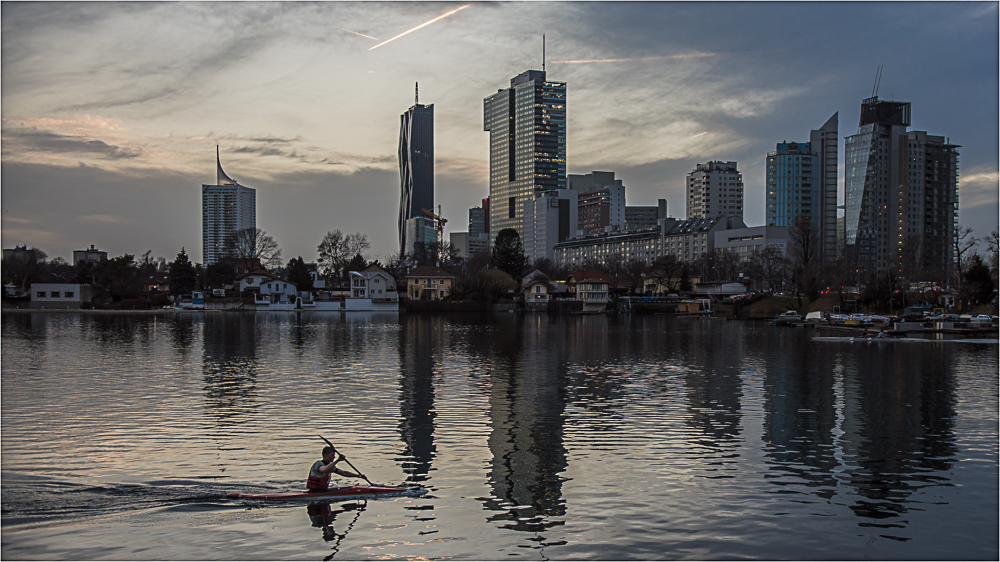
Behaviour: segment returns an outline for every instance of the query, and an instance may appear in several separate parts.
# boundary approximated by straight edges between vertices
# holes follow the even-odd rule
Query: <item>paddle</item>
[[[370,486],[375,486],[366,476],[361,473],[345,456],[344,459],[350,467],[366,481]],[[327,439],[320,435],[320,438],[324,440],[333,450],[334,454],[339,454],[337,450],[333,444]]]

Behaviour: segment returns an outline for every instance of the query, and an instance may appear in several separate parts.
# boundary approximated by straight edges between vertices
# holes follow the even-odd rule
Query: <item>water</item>
[[[823,331],[780,328],[760,323],[664,316],[284,314],[198,313],[167,315],[14,313],[2,315],[2,558],[7,559],[208,559],[212,560],[446,558],[469,559],[998,559],[998,346],[994,344],[813,342]],[[313,505],[228,500],[227,491],[299,491],[323,444],[323,434],[376,484],[422,484],[426,495]]]

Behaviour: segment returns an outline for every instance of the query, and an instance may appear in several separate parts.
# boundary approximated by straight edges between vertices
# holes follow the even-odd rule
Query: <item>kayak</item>
[[[1000,343],[1000,340],[992,339],[937,339],[906,337],[862,337],[813,337],[811,341],[828,341],[859,342],[866,343],[870,342],[887,343],[891,342],[942,343],[966,343],[989,344],[995,344]]]
[[[418,487],[386,487],[364,486],[348,486],[350,487],[332,488],[322,492],[298,492],[254,494],[235,492],[228,493],[227,496],[232,499],[283,500],[315,499],[322,498],[336,498],[341,499],[365,497],[383,497],[409,495],[419,495],[426,493],[426,489]]]

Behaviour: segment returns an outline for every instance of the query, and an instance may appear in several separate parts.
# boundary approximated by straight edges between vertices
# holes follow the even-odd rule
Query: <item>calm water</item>
[[[663,316],[496,316],[265,314],[210,313],[154,317],[137,315],[3,314],[2,319],[2,558],[7,559],[529,559],[998,559],[998,345],[964,343],[872,343],[812,342],[821,333],[759,323]],[[226,500],[229,491],[297,491],[323,445],[317,434],[329,438],[376,483],[422,483],[427,495],[313,506]],[[332,517],[336,535],[325,538],[310,516]]]

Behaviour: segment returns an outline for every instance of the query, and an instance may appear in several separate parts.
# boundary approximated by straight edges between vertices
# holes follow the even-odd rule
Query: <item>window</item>
[[[38,291],[36,294],[36,297],[41,298],[45,298],[46,296],[46,292],[42,291]]]
[[[74,292],[70,291],[68,292],[64,292],[64,298],[74,298]]]

